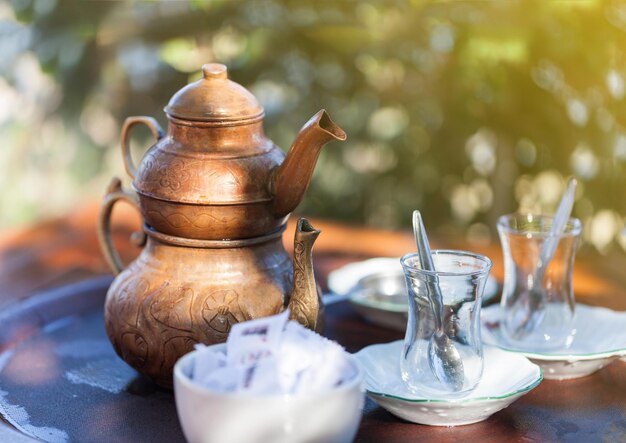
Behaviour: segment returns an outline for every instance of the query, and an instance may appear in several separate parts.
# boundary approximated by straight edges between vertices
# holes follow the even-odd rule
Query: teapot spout
[[[320,110],[302,127],[291,146],[286,158],[279,168],[275,170],[271,186],[271,190],[274,197],[274,215],[279,218],[285,216],[294,210],[300,202],[308,186],[321,149],[325,144],[333,140],[344,141],[347,137],[345,132],[332,121],[325,110]]]
[[[321,315],[322,317],[322,307],[320,298],[315,280],[312,261],[312,247],[320,232],[313,227],[308,220],[301,217],[298,221],[294,241],[294,261],[293,288],[288,306],[291,312],[290,319],[297,321],[306,327],[313,330],[320,330],[322,326]]]

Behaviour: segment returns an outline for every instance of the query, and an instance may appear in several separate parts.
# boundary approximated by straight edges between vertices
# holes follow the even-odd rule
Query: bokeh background
[[[162,109],[176,90],[199,77],[201,64],[212,61],[228,64],[231,78],[249,88],[266,107],[265,131],[280,147],[288,148],[298,128],[322,106],[349,135],[347,143],[327,146],[320,158],[312,184],[298,212],[355,224],[391,228],[407,228],[412,208],[421,208],[427,223],[441,235],[462,236],[471,243],[481,244],[496,240],[494,226],[498,215],[517,210],[553,212],[569,175],[578,177],[580,185],[574,212],[585,224],[585,247],[603,255],[626,249],[623,232],[626,210],[626,1],[615,0],[454,2],[410,1],[321,1],[235,0],[151,2],[17,0],[0,2],[0,230],[34,223],[42,218],[68,213],[76,206],[102,195],[112,175],[125,176],[118,143],[121,124],[128,115],[150,115],[167,125]],[[138,130],[134,142],[138,157],[150,144],[149,133]]]

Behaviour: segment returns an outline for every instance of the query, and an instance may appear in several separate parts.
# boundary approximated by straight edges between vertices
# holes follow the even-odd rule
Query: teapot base
[[[118,355],[131,366],[163,387],[171,389],[173,367],[178,358],[191,351],[196,343],[213,344],[225,341],[232,325],[238,322],[276,314],[284,309],[288,302],[293,280],[293,265],[282,243],[283,226],[277,231],[265,236],[239,240],[207,241],[173,237],[146,227],[147,243],[139,257],[117,276],[109,289],[105,303],[105,325],[107,333]]]

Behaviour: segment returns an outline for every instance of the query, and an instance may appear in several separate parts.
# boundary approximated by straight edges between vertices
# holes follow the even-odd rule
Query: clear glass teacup
[[[551,216],[528,214],[511,214],[500,216],[497,226],[503,250],[505,271],[501,307],[501,330],[503,338],[516,349],[541,351],[570,347],[574,332],[572,326],[575,313],[575,302],[572,284],[572,274],[575,255],[582,227],[580,220],[573,218],[569,219],[563,233],[559,236],[557,246],[551,259],[540,266],[543,245],[550,234],[553,220]]]
[[[406,255],[401,259],[408,291],[409,303],[409,313],[401,363],[401,375],[410,390],[427,398],[458,398],[469,394],[477,385],[481,378],[483,370],[483,354],[480,330],[480,312],[482,295],[492,264],[490,259],[481,255],[463,251],[443,250],[434,250],[432,256],[436,272],[422,270],[417,253]],[[439,285],[443,304],[442,329],[449,342],[450,350],[459,359],[462,376],[461,383],[456,385],[442,381],[437,372],[442,370],[433,366],[432,357],[428,356],[432,349],[436,331],[434,295],[432,285],[436,280]]]

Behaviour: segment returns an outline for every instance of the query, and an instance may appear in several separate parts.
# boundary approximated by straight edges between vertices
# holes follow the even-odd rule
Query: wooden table
[[[566,382],[544,381],[534,390],[509,407],[481,423],[453,428],[441,428],[416,425],[400,420],[368,400],[356,442],[444,441],[577,441],[626,441],[626,363],[618,361],[591,376]],[[27,298],[36,292],[107,273],[106,265],[100,255],[95,234],[96,205],[88,205],[63,218],[48,221],[31,228],[0,235],[0,309]],[[316,220],[313,224],[324,231],[315,246],[314,256],[317,277],[324,287],[328,272],[347,262],[374,256],[399,256],[413,249],[413,240],[409,232],[392,232],[352,227]],[[600,259],[582,254],[577,259],[574,283],[578,301],[593,305],[599,305],[626,311],[626,277],[623,254],[615,253],[611,256]],[[350,307],[348,303],[342,302],[328,309],[328,333],[353,353],[371,343],[382,343],[402,338],[402,334],[365,323]],[[136,252],[126,240],[131,232],[138,227],[138,219],[130,209],[118,210],[115,236],[125,258],[130,259]],[[494,260],[494,274],[501,280],[503,271],[499,244],[469,246],[462,240],[447,236],[444,241],[435,242],[435,246],[471,249],[489,256]],[[284,242],[290,248],[293,229],[292,222]],[[21,440],[18,434],[6,434],[16,442]]]

